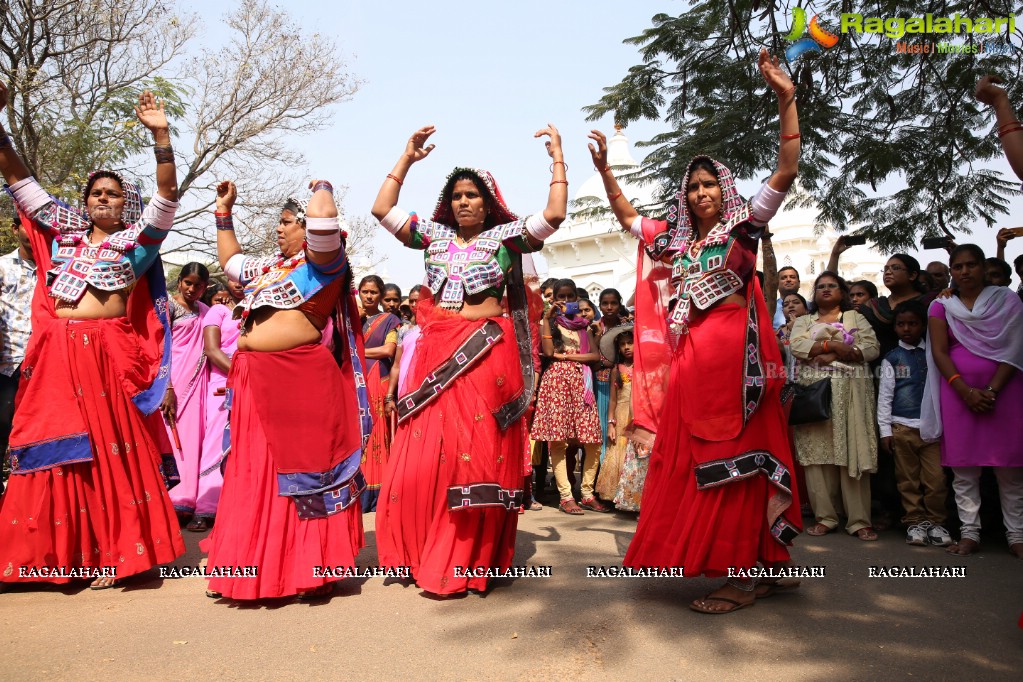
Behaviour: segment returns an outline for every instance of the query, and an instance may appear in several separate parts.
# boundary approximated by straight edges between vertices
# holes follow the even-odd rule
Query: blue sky
[[[306,155],[311,173],[350,187],[345,206],[349,216],[367,215],[377,191],[415,128],[432,123],[438,130],[431,140],[438,146],[428,159],[414,166],[401,192],[400,207],[430,214],[447,173],[455,166],[478,166],[493,172],[512,210],[524,215],[544,207],[550,176],[548,159],[542,143],[531,136],[550,121],[562,131],[571,195],[593,173],[585,138],[592,126],[611,133],[614,121],[587,122],[580,108],[598,100],[604,87],[617,83],[640,58],[636,47],[621,42],[651,26],[650,18],[659,12],[678,13],[686,4],[678,0],[634,0],[630,2],[543,2],[536,0],[495,3],[413,2],[407,1],[321,3],[302,0],[285,5],[292,17],[310,31],[332,36],[354,75],[365,82],[352,100],[334,107],[333,126],[317,134],[293,137],[291,144]],[[406,249],[380,228],[376,251],[389,257],[381,271],[405,289],[423,279],[422,254]],[[179,7],[201,16],[205,41],[217,42],[224,34],[221,19],[233,4],[224,0],[179,2]],[[660,121],[634,123],[625,131],[631,142],[647,139],[667,128]],[[960,237],[961,242],[974,240],[994,256],[994,230],[976,226],[973,237]],[[921,256],[924,264],[941,253],[928,251]],[[1018,241],[1010,242],[1009,258],[1019,252]],[[642,151],[633,146],[634,155],[641,160]],[[1023,202],[1012,202],[1017,212]]]
[[[638,59],[635,48],[621,44],[623,39],[643,32],[656,12],[676,10],[682,3],[644,0],[622,3],[600,2],[584,3],[525,1],[510,3],[397,2],[287,3],[287,10],[301,25],[335,38],[353,73],[365,83],[351,101],[336,106],[333,127],[320,133],[293,138],[292,144],[306,155],[311,172],[350,186],[345,205],[348,215],[368,215],[375,195],[414,130],[423,125],[436,125],[435,152],[412,169],[401,193],[401,208],[430,214],[447,173],[455,166],[477,166],[493,172],[511,209],[525,215],[545,206],[551,163],[542,143],[532,135],[551,121],[561,130],[569,169],[570,195],[593,173],[585,138],[592,127],[613,131],[613,120],[589,124],[580,109],[600,98],[602,88],[616,83]],[[423,280],[422,254],[404,248],[381,228],[376,252],[389,254],[386,275],[404,289]],[[201,16],[207,41],[223,36],[221,19],[231,6],[230,2],[187,2],[178,5]],[[645,123],[626,130],[632,140],[649,138],[660,128],[660,123]]]

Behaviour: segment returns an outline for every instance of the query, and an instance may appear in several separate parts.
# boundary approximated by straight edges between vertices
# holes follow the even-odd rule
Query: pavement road
[[[1009,554],[1001,537],[986,537],[980,554],[966,558],[952,557],[938,548],[907,547],[899,531],[882,532],[879,542],[867,543],[841,533],[797,539],[793,557],[800,566],[825,566],[825,577],[804,579],[800,590],[760,601],[753,607],[727,615],[709,616],[689,611],[687,603],[711,590],[719,581],[701,579],[585,577],[587,566],[619,566],[636,523],[630,514],[569,516],[547,507],[521,516],[515,564],[551,567],[551,577],[500,579],[487,594],[438,600],[403,581],[366,578],[344,580],[330,601],[310,604],[284,599],[249,604],[207,599],[202,578],[159,579],[154,571],[127,580],[124,588],[92,592],[80,583],[70,587],[16,586],[0,597],[3,645],[0,661],[1,679],[148,680],[212,679],[217,680],[401,679],[450,680],[691,680],[1019,680],[1023,669],[1023,629],[1016,627],[1023,605],[1023,563]],[[870,567],[945,566],[967,569],[963,578],[870,578]],[[374,514],[365,515],[368,545],[360,556],[360,566],[376,565]],[[189,552],[173,565],[186,567],[199,564],[198,535],[186,533]]]

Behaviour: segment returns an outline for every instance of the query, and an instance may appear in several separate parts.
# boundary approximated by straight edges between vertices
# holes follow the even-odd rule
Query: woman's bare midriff
[[[505,312],[500,302],[496,297],[483,295],[471,296],[464,299],[463,305],[459,312],[461,316],[469,320],[477,320],[487,318],[503,316]]]
[[[242,351],[275,352],[290,350],[301,346],[319,342],[323,332],[311,322],[306,314],[299,310],[284,310],[268,307],[253,310],[251,316],[252,321],[249,330],[238,337],[238,349]]]
[[[732,303],[740,305],[741,307],[745,307],[747,303],[746,299],[743,295],[739,294],[732,294],[727,296],[717,303]]]
[[[124,317],[127,311],[127,300],[129,292],[125,289],[114,291],[105,291],[94,288],[90,284],[81,299],[73,304],[59,299],[55,299],[55,313],[58,318],[75,319],[104,319]]]

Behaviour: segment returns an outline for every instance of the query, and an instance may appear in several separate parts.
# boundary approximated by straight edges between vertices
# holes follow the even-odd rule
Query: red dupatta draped
[[[626,432],[634,441],[651,448],[667,393],[673,345],[670,341],[667,322],[669,285],[671,276],[671,268],[663,263],[650,259],[644,244],[641,240],[638,245],[635,305],[634,359],[632,385],[633,422]]]

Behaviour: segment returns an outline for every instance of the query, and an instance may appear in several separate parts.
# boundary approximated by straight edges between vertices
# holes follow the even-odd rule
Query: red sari
[[[72,578],[42,574],[41,569],[92,571],[113,569],[116,578],[128,577],[179,557],[185,550],[178,521],[170,501],[161,469],[161,455],[146,417],[133,400],[149,394],[152,408],[167,382],[159,379],[164,330],[155,312],[152,293],[167,305],[160,261],[146,277],[141,277],[129,296],[127,317],[95,320],[70,320],[57,317],[43,277],[38,280],[32,303],[33,336],[26,353],[11,444],[13,472],[0,509],[0,581],[41,581],[66,584]],[[40,273],[50,270],[52,237],[45,235],[22,216],[30,235]],[[20,568],[37,569],[32,575],[20,575]]]
[[[634,567],[684,567],[684,576],[726,576],[730,569],[749,569],[761,563],[768,567],[789,560],[788,546],[801,530],[798,497],[793,480],[793,460],[781,395],[786,375],[764,298],[754,271],[758,236],[765,223],[737,193],[729,169],[706,157],[714,165],[722,195],[722,220],[697,242],[685,191],[680,193],[676,225],[669,230],[667,222],[642,219],[642,238],[652,258],[672,255],[677,304],[670,316],[680,334],[674,348],[666,397],[658,422],[645,485],[639,526],[622,563]],[[726,302],[730,294],[742,295],[745,305]]]
[[[199,546],[209,552],[209,570],[257,567],[256,575],[222,576],[209,579],[209,589],[231,599],[241,600],[283,597],[309,591],[339,579],[328,572],[353,569],[358,552],[364,545],[362,518],[357,499],[344,509],[315,518],[301,518],[295,498],[281,495],[279,475],[289,454],[329,451],[338,459],[358,445],[359,433],[351,443],[353,406],[342,399],[350,394],[346,379],[329,351],[323,345],[311,345],[280,352],[237,352],[233,357],[229,382],[232,392],[231,423],[231,453],[227,461],[217,520],[211,535]],[[311,470],[318,468],[307,464],[296,469]]]
[[[380,566],[409,567],[419,587],[436,595],[486,589],[487,578],[455,575],[460,567],[508,568],[512,562],[523,481],[523,460],[527,449],[526,432],[521,417],[502,431],[493,413],[523,391],[521,364],[511,319],[505,317],[489,320],[501,326],[503,335],[482,358],[439,393],[435,399],[398,426],[382,487],[376,522]],[[432,370],[444,363],[465,340],[489,321],[471,321],[435,306],[425,287],[416,312],[422,331],[411,370],[409,387],[418,387]],[[470,504],[468,484],[477,482],[495,484],[506,494],[506,503]],[[466,506],[453,506],[451,495],[464,485]]]
[[[770,565],[790,559],[787,547],[771,532],[787,526],[786,537],[800,527],[798,496],[790,487],[784,490],[762,470],[717,484],[698,487],[697,467],[732,460],[740,455],[764,453],[792,472],[792,458],[780,395],[784,379],[780,371],[767,371],[763,401],[743,426],[741,395],[749,309],[734,303],[720,303],[689,323],[689,333],[681,335],[671,364],[670,385],[657,433],[643,495],[643,509],[638,527],[623,563],[628,566],[683,566],[686,576],[725,576],[730,568],[751,568],[759,562]],[[778,368],[783,366],[770,324],[758,326],[763,366]],[[768,320],[766,305],[755,279],[746,292],[753,297],[759,320]]]
[[[373,422],[373,428],[363,453],[361,469],[366,479],[366,488],[361,497],[362,508],[364,512],[376,511],[382,481],[390,447],[390,425],[384,413],[384,400],[389,388],[389,379],[392,359],[367,359],[366,379]],[[388,334],[400,327],[400,319],[389,313],[380,313],[364,324],[363,334],[366,349],[384,346]]]

